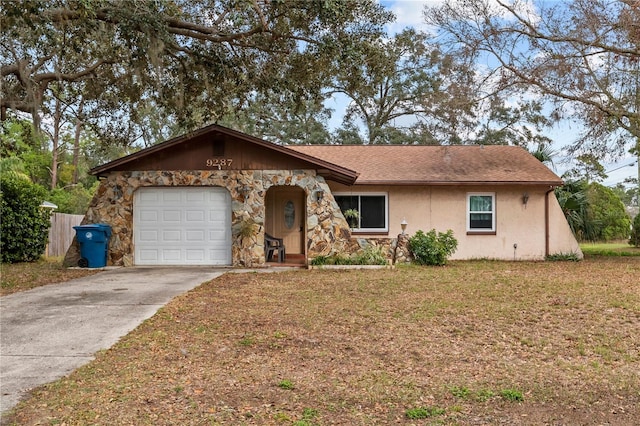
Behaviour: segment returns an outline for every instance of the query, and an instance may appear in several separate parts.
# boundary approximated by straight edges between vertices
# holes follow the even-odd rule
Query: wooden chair
[[[277,238],[273,237],[266,233],[264,238],[265,242],[266,261],[271,261],[274,254],[277,250],[278,256],[278,262],[284,262],[285,256],[285,248],[282,238]]]

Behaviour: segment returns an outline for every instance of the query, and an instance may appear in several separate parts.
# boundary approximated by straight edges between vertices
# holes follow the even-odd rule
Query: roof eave
[[[118,167],[160,151],[166,149],[207,133],[217,131],[224,134],[251,142],[255,144],[316,165],[318,169],[324,171],[320,175],[329,179],[345,184],[352,185],[358,177],[359,173],[355,171],[298,151],[291,149],[286,146],[275,144],[231,129],[217,125],[211,125],[177,137],[113,161],[94,168],[89,173],[93,175],[101,175],[109,172]]]
[[[513,185],[536,186],[561,186],[565,183],[562,181],[438,181],[416,180],[407,181],[373,180],[358,180],[355,185],[367,185],[371,186],[375,185],[402,186],[461,186],[459,185],[472,186],[497,185],[502,186]]]

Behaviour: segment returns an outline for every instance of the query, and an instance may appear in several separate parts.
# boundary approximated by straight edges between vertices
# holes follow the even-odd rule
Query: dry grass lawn
[[[446,267],[405,267],[394,270],[360,271],[301,271],[277,273],[229,273],[176,299],[112,348],[98,354],[96,360],[63,379],[35,390],[17,409],[12,421],[20,425],[308,425],[513,425],[543,425],[640,425],[640,258],[593,258],[582,262],[454,262]]]
[[[61,258],[44,258],[37,262],[30,263],[0,264],[0,296],[6,295],[53,283],[58,283],[85,276],[94,274],[100,271],[93,269],[66,268],[62,266],[62,262]]]

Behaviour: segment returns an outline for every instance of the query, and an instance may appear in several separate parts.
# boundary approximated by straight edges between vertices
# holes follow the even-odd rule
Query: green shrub
[[[354,264],[363,265],[387,265],[387,259],[383,252],[382,247],[378,246],[368,245],[363,249],[354,254],[352,257]]]
[[[387,260],[381,247],[369,245],[351,256],[340,254],[330,255],[332,256],[319,255],[311,260],[311,265],[317,266],[328,265],[387,265]]]
[[[573,261],[577,262],[581,260],[580,259],[577,254],[578,253],[573,252],[569,253],[564,253],[560,252],[562,253],[556,253],[546,256],[546,260],[549,261]]]
[[[29,262],[37,260],[44,254],[48,238],[48,231],[50,224],[49,210],[39,207],[45,198],[46,190],[38,185],[32,183],[29,179],[14,173],[0,176],[0,258],[2,262],[12,263],[21,262]]]
[[[629,240],[629,244],[635,247],[640,247],[640,214],[637,214],[634,219],[632,227],[631,235]]]
[[[329,257],[324,255],[319,255],[317,256],[310,261],[311,265],[318,266],[323,265],[327,265],[327,264]]]
[[[417,263],[423,265],[442,265],[446,264],[447,258],[456,251],[458,241],[454,238],[452,229],[444,233],[437,232],[433,229],[426,234],[421,230],[417,231],[416,234],[409,239],[409,249]]]

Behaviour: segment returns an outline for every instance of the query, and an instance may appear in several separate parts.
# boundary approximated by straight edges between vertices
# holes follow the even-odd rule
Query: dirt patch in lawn
[[[627,425],[640,423],[640,258],[607,258],[574,263],[455,262],[447,267],[365,271],[305,271],[265,274],[227,274],[178,298],[112,348],[97,355],[96,360],[63,379],[35,390],[32,397],[19,406],[13,419],[16,424],[193,425],[281,424],[288,425],[456,424],[461,425],[538,424]]]

